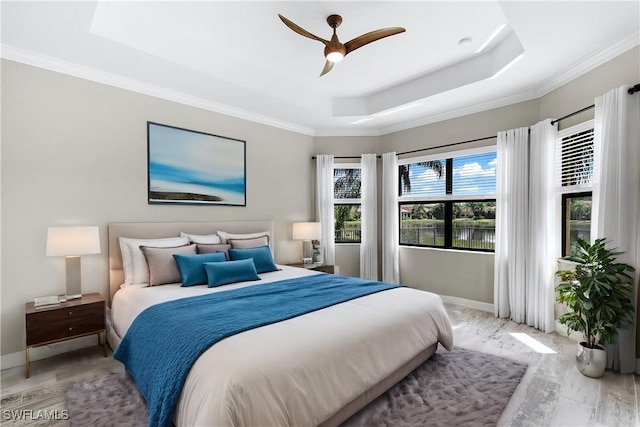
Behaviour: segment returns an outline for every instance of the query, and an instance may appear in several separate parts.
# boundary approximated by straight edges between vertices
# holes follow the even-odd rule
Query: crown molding
[[[163,99],[254,122],[314,137],[345,136],[381,136],[442,121],[456,118],[542,97],[552,91],[615,58],[640,44],[640,31],[635,33],[618,42],[572,64],[544,81],[543,85],[520,93],[467,106],[415,120],[384,127],[361,129],[333,128],[322,128],[314,129],[260,115],[201,98],[102,71],[0,43],[0,57],[57,72]]]
[[[607,47],[596,53],[585,57],[577,61],[549,78],[545,80],[544,84],[538,88],[538,96],[541,97],[579,77],[594,69],[619,56],[640,44],[640,32],[636,32],[612,45]]]
[[[264,116],[180,92],[153,85],[137,80],[124,77],[85,66],[44,55],[5,44],[0,44],[0,57],[17,62],[84,79],[159,98],[254,122],[307,135],[314,136],[314,130],[310,128]]]
[[[319,137],[375,137],[383,135],[378,128],[358,129],[336,128],[328,128],[326,129],[320,129],[316,130],[314,136]]]
[[[485,111],[510,105],[521,102],[528,101],[539,97],[535,89],[517,94],[494,99],[487,101],[433,115],[423,118],[398,124],[380,129],[380,136],[389,134],[434,123],[456,118]]]
[[[539,98],[560,87],[632,49],[640,44],[640,31],[635,33],[595,54],[586,57],[572,64],[550,78],[545,80],[544,85],[521,93],[453,110],[416,120],[403,123],[380,129],[380,135],[384,135],[421,126],[480,112],[513,104]]]

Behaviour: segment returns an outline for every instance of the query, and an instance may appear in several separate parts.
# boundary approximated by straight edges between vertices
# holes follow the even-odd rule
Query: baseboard
[[[494,308],[493,304],[489,303],[472,300],[451,296],[443,295],[439,295],[444,303],[452,304],[466,307],[480,310],[493,313],[494,312]]]
[[[98,345],[98,340],[97,335],[92,335],[62,342],[47,345],[39,347],[31,348],[30,355],[31,362],[55,356],[72,351]],[[0,369],[6,369],[25,365],[25,351],[22,351],[5,355],[0,358]]]

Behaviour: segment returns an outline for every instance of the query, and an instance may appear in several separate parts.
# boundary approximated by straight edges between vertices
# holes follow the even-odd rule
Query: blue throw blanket
[[[198,357],[218,341],[241,332],[288,319],[363,296],[398,287],[384,283],[328,274],[310,276],[176,300],[155,305],[142,312],[134,321],[114,353],[114,358],[122,362],[135,380],[148,405],[149,415],[149,426],[171,426],[174,410],[188,373]]]

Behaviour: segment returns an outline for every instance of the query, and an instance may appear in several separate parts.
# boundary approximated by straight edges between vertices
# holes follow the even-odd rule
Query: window
[[[592,195],[589,191],[588,193],[574,193],[562,195],[562,218],[563,225],[562,246],[563,250],[562,255],[566,256],[571,254],[571,246],[576,242],[578,238],[590,241],[591,214]]]
[[[335,243],[360,243],[361,239],[361,169],[359,164],[355,165],[340,164],[334,167],[334,206],[335,228]]]
[[[570,255],[572,245],[579,239],[590,240],[593,171],[594,161],[594,148],[593,141],[594,137],[593,120],[563,130],[558,133],[556,174],[558,178],[557,188],[562,200],[562,256]]]
[[[418,159],[408,159],[399,163],[399,175],[400,245],[421,246],[488,251],[493,251],[495,247],[495,221],[496,205],[495,200],[497,155],[494,147],[452,153],[438,157],[426,157]]]

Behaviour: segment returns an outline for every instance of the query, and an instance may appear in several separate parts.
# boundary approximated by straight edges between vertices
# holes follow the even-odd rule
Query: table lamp
[[[99,226],[72,226],[68,227],[49,227],[47,233],[46,256],[65,256],[66,266],[66,300],[79,298],[82,296],[81,289],[81,264],[80,255],[96,254],[100,253]]]
[[[319,241],[321,229],[319,222],[302,222],[300,223],[293,223],[293,230],[292,235],[294,240],[303,240],[303,261],[305,264],[314,262],[314,252],[311,240]]]

